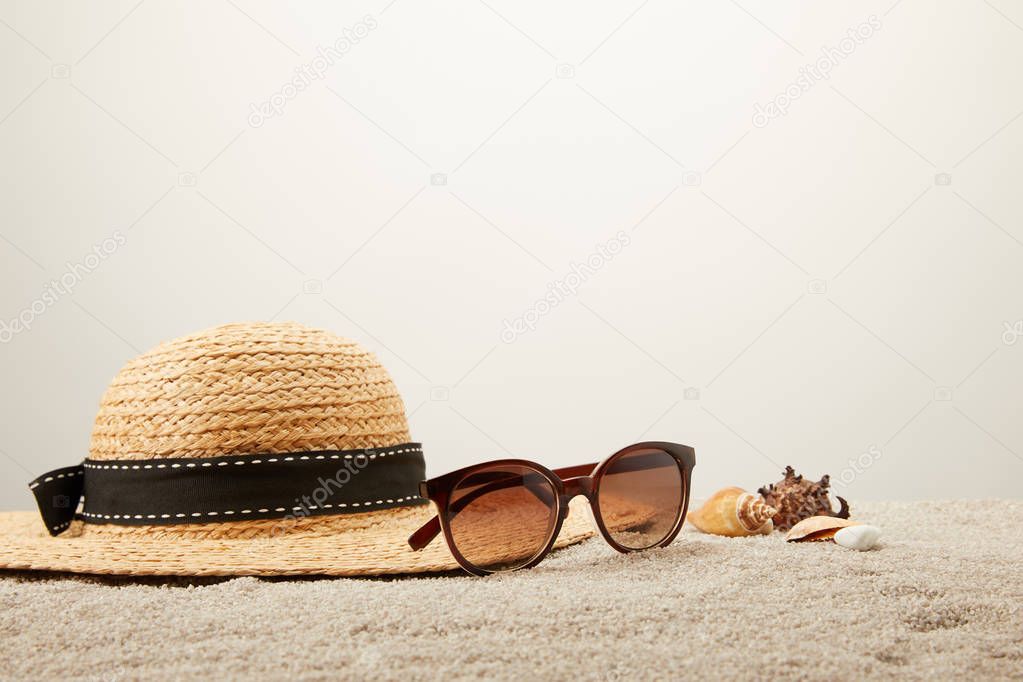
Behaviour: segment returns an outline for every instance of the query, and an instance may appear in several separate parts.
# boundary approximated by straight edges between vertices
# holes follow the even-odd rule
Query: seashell
[[[863,524],[840,529],[835,533],[834,538],[835,543],[846,548],[861,551],[867,551],[877,546],[881,533],[879,527]]]
[[[787,531],[803,519],[819,515],[849,518],[849,506],[843,498],[838,497],[840,508],[839,512],[834,512],[828,494],[830,479],[826,474],[817,483],[806,479],[801,475],[797,475],[792,467],[787,466],[782,481],[762,487],[758,491],[768,505],[775,507],[778,511],[773,520],[776,528]]]
[[[831,540],[840,529],[861,525],[857,522],[830,516],[813,516],[799,522],[789,530],[785,539],[790,542],[797,541],[820,541]]]
[[[688,514],[688,520],[702,532],[731,537],[737,537],[770,533],[773,529],[772,517],[777,513],[774,508],[766,504],[762,498],[737,487],[728,487],[713,494],[701,508]]]

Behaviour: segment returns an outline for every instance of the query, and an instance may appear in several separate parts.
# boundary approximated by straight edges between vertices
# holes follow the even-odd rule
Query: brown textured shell
[[[847,502],[839,496],[840,509],[837,513],[833,510],[829,495],[830,477],[826,475],[816,482],[805,479],[802,475],[797,475],[792,467],[786,466],[782,481],[762,487],[758,491],[767,504],[779,510],[773,519],[775,528],[779,530],[788,530],[804,519],[816,516],[832,516],[846,519],[850,516]]]
[[[791,528],[786,535],[786,540],[790,542],[797,541],[823,541],[832,539],[837,531],[846,527],[862,525],[858,522],[831,516],[814,516],[801,521]]]

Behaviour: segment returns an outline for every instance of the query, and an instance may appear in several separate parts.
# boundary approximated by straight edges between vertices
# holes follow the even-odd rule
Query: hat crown
[[[111,382],[102,399],[91,436],[90,459],[99,460],[179,458],[385,447],[410,441],[404,405],[392,379],[373,354],[349,339],[294,323],[241,323],[221,326],[165,342],[127,363]]]

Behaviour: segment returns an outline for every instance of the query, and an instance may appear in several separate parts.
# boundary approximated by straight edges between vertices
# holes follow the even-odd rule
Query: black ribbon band
[[[59,535],[77,518],[89,523],[131,525],[165,525],[220,522],[233,520],[274,519],[363,512],[427,503],[418,494],[418,483],[425,479],[425,466],[420,443],[410,443],[384,448],[202,458],[103,461],[86,459],[81,465],[50,471],[29,484],[50,535]]]

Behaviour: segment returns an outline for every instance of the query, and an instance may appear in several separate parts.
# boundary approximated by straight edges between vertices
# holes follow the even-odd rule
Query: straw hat
[[[0,513],[0,568],[136,575],[372,575],[452,570],[458,567],[441,538],[417,553],[406,544],[407,537],[435,514],[432,506],[420,498],[415,484],[404,493],[378,493],[422,476],[422,449],[410,440],[403,402],[387,372],[370,353],[351,340],[293,323],[229,324],[164,343],[128,363],[112,381],[101,401],[85,465],[42,477],[33,485],[45,519],[44,500],[55,485],[84,485],[85,502],[73,518],[47,526],[36,512]],[[189,476],[261,475],[273,467],[327,466],[338,466],[355,451],[368,452],[365,472],[352,477],[343,492],[350,504],[326,504],[298,514],[284,508],[236,509],[178,514],[114,514],[120,505],[152,503]],[[563,527],[557,547],[576,542],[592,534],[586,517],[575,507]],[[223,494],[251,495],[251,490],[227,490]],[[508,533],[516,532],[511,518]]]

